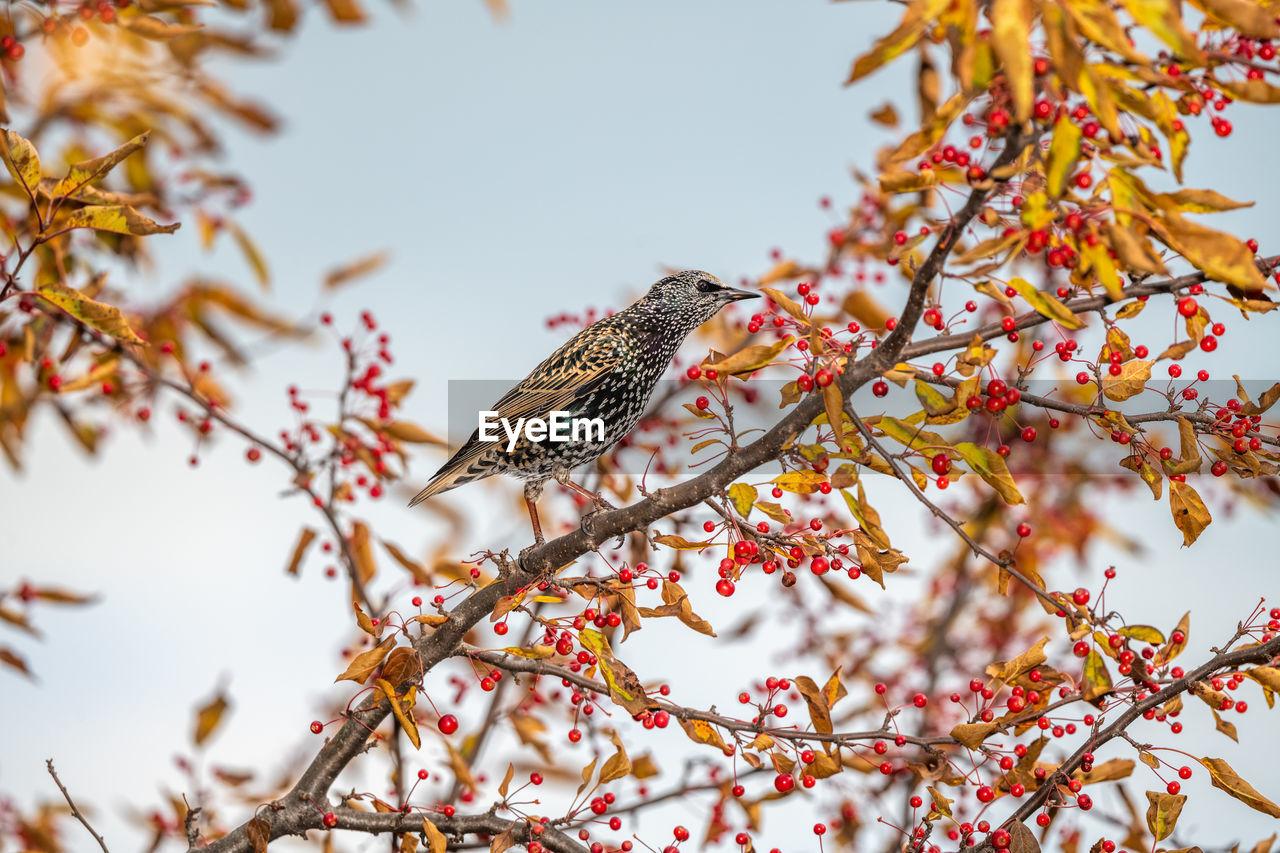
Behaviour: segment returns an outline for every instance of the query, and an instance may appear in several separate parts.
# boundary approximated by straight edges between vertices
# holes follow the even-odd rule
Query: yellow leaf
[[[749,374],[768,365],[796,339],[792,336],[788,336],[770,345],[755,345],[749,346],[718,362],[705,362],[704,367],[716,370],[723,374],[736,375]]]
[[[937,175],[934,169],[917,171],[899,170],[882,174],[878,180],[881,191],[885,193],[894,194],[920,191],[936,185],[937,181]]]
[[[224,225],[229,231],[252,269],[260,287],[265,289],[269,287],[270,281],[270,276],[265,258],[256,244],[244,230],[235,222],[228,220],[224,220]]]
[[[197,710],[196,719],[196,725],[193,736],[193,741],[196,746],[201,746],[219,725],[230,704],[220,689],[216,696]]]
[[[1218,86],[1234,99],[1247,102],[1265,104],[1280,103],[1280,87],[1275,86],[1261,79],[1253,80],[1249,79],[1239,80],[1222,79],[1215,82]]]
[[[1071,175],[1080,153],[1083,135],[1080,127],[1065,114],[1056,120],[1053,129],[1046,167],[1047,193],[1054,198],[1060,198],[1067,186],[1067,180]]]
[[[1047,659],[1043,649],[1048,641],[1049,637],[1042,637],[1038,642],[1026,651],[1008,661],[997,661],[987,666],[986,673],[991,677],[1007,683],[1015,680],[1019,677],[1044,663]]]
[[[1018,489],[1003,457],[987,447],[967,442],[955,444],[954,449],[969,466],[976,473],[995,490],[1006,503],[1011,505],[1022,504],[1025,500]]]
[[[601,769],[599,781],[601,785],[623,777],[631,773],[631,764],[623,744],[615,730],[611,734],[611,740],[615,747],[615,753],[607,759]]]
[[[907,6],[904,16],[895,30],[878,40],[871,50],[858,57],[845,84],[851,84],[907,51],[916,44],[924,33],[929,22],[946,8],[947,0],[913,0]]]
[[[145,343],[129,326],[119,309],[113,306],[90,299],[79,290],[60,283],[51,281],[42,286],[38,292],[40,296],[90,327],[128,343],[138,344]]]
[[[1184,535],[1184,545],[1190,546],[1211,522],[1212,517],[1195,489],[1188,484],[1170,480],[1169,500],[1170,507],[1175,523]]]
[[[1210,189],[1182,189],[1175,192],[1163,195],[1159,198],[1179,210],[1190,212],[1211,212],[1226,211],[1254,206],[1254,202],[1238,202]]]
[[[1039,313],[1069,329],[1078,329],[1083,327],[1084,323],[1053,295],[1038,290],[1026,280],[1018,277],[1011,278],[1009,283],[1028,304]]]
[[[407,713],[412,710],[416,693],[416,687],[411,687],[403,700],[397,696],[395,689],[386,679],[378,678],[375,683],[390,705],[392,712],[416,750],[421,748],[421,740],[413,714]]]
[[[447,849],[447,840],[435,824],[425,817],[423,820],[423,834],[428,844],[430,853],[444,853]]]
[[[866,328],[877,329],[884,328],[886,321],[892,316],[877,300],[864,290],[853,290],[848,293],[842,302],[842,308],[845,313],[854,318]]]
[[[1274,10],[1269,10],[1266,3],[1251,2],[1253,0],[1191,0],[1192,4],[1218,21],[1236,30],[1243,36],[1260,39],[1280,38],[1280,26],[1276,22]]]
[[[1165,641],[1164,635],[1154,626],[1146,625],[1127,625],[1116,630],[1120,636],[1126,637],[1157,646]]]
[[[1163,666],[1176,657],[1183,651],[1189,639],[1189,610],[1181,619],[1170,636],[1170,640],[1156,652],[1152,662],[1157,667]],[[1174,642],[1172,636],[1179,633],[1183,636],[1181,642]]]
[[[1280,807],[1261,794],[1242,778],[1223,759],[1201,758],[1198,761],[1210,771],[1212,784],[1255,809],[1274,817],[1280,817]]]
[[[364,522],[356,521],[353,526],[350,545],[360,582],[367,584],[376,575],[376,565],[373,558],[369,528]]]
[[[142,236],[160,233],[172,233],[180,228],[180,223],[161,225],[148,218],[129,205],[90,205],[73,211],[54,226],[57,230],[83,228],[137,236]]]
[[[1104,660],[1097,650],[1091,650],[1086,658],[1083,672],[1085,684],[1082,696],[1085,700],[1092,702],[1112,691],[1113,684]]]
[[[118,25],[127,30],[144,38],[155,40],[167,40],[198,32],[204,27],[199,24],[185,24],[171,23],[153,15],[139,15],[141,16],[123,17],[117,19]]]
[[[1137,22],[1170,47],[1180,59],[1199,65],[1203,63],[1203,52],[1199,47],[1195,38],[1184,26],[1180,14],[1181,4],[1175,0],[1121,0],[1121,4]]]
[[[808,324],[810,319],[801,306],[776,289],[768,287],[761,287],[760,290],[770,298],[777,306],[781,308],[794,318],[804,324]]]
[[[659,544],[678,549],[679,550],[694,550],[701,551],[709,547],[709,543],[697,542],[691,542],[678,535],[672,534],[663,534],[655,537],[654,541]]]
[[[1014,113],[1017,122],[1024,122],[1030,119],[1034,92],[1034,86],[1030,40],[1032,21],[1032,7],[1029,0],[993,0],[988,14],[993,26],[991,44],[1007,75],[1014,102]]]
[[[29,197],[34,197],[34,193],[40,182],[41,168],[37,152],[30,142],[15,132],[7,129],[0,133],[0,156],[9,172],[16,182],[23,187]]]
[[[135,137],[125,144],[103,156],[81,161],[71,165],[66,176],[59,180],[50,192],[53,197],[65,196],[104,176],[126,158],[146,145],[150,131]]]
[[[691,740],[697,742],[711,745],[723,750],[726,745],[716,729],[709,723],[702,720],[681,720],[682,727]]]
[[[607,640],[602,633],[593,629],[585,629],[579,632],[579,640],[582,646],[597,657],[601,674],[609,688],[610,699],[633,715],[649,710],[652,704],[646,695],[642,684],[634,672],[614,657]]]
[[[1115,401],[1123,401],[1145,390],[1145,385],[1151,376],[1152,360],[1133,360],[1122,364],[1120,374],[1113,376],[1108,372],[1103,375],[1101,384],[1104,395],[1109,399]]]
[[[1264,290],[1269,286],[1256,265],[1254,254],[1243,242],[1231,235],[1192,222],[1176,214],[1170,214],[1163,219],[1164,232],[1162,236],[1169,245],[1196,267],[1214,279],[1249,290]]]
[[[1173,831],[1186,799],[1185,795],[1149,791],[1145,793],[1149,801],[1149,807],[1146,814],[1146,822],[1156,841],[1160,841],[1168,837]]]
[[[728,489],[728,495],[738,513],[745,518],[749,515],[751,509],[759,494],[755,487],[745,483],[734,483]]]
[[[783,473],[773,479],[773,484],[785,491],[802,494],[806,494],[816,492],[822,483],[826,482],[827,478],[824,474],[808,469],[800,469]]]

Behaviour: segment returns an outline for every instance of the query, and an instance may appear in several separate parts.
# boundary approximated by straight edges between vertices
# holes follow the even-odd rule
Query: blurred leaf
[[[77,289],[55,282],[49,282],[40,288],[38,292],[40,296],[90,327],[128,343],[139,344],[145,343],[129,326],[119,309],[113,306],[90,299]]]
[[[297,576],[299,572],[300,566],[306,552],[317,535],[315,531],[308,527],[304,527],[301,531],[286,569],[286,574]]]
[[[141,37],[154,40],[167,40],[198,32],[203,29],[203,24],[188,24],[172,23],[151,15],[130,16],[117,18],[119,26]]]
[[[1030,120],[1034,90],[1030,34],[1032,23],[1032,6],[1030,0],[993,0],[988,14],[993,26],[991,44],[1006,73],[1013,98],[1015,120],[1020,123]]]
[[[367,15],[357,0],[324,0],[332,18],[336,23],[345,24],[353,24],[365,22]]]
[[[1060,198],[1067,186],[1067,180],[1071,175],[1080,153],[1083,136],[1081,129],[1069,116],[1062,115],[1054,123],[1046,167],[1047,193],[1054,198]]]
[[[265,259],[257,245],[244,230],[235,221],[227,220],[223,222],[248,262],[261,288],[266,289],[270,287],[270,274]]]
[[[1164,231],[1162,235],[1170,246],[1211,278],[1249,290],[1264,290],[1269,286],[1256,265],[1254,254],[1243,242],[1232,235],[1194,223],[1172,212],[1163,219]]]
[[[26,663],[20,656],[8,647],[0,647],[0,662],[16,670],[29,677],[34,677]]]
[[[907,4],[905,13],[898,27],[892,32],[878,40],[871,50],[857,58],[844,85],[851,84],[911,49],[925,33],[929,22],[943,12],[948,4],[947,0],[912,0]]]
[[[326,273],[323,280],[323,286],[327,289],[334,289],[356,279],[372,273],[384,266],[389,260],[389,253],[384,250],[362,257],[333,269]]]
[[[230,706],[224,692],[220,688],[215,697],[197,710],[195,729],[193,735],[193,741],[196,746],[201,746],[221,723],[226,712]]]

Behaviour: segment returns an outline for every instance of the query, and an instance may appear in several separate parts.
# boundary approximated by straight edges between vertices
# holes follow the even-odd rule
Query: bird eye
[[[706,279],[700,279],[696,286],[698,291],[704,293],[708,293],[716,291],[721,288],[715,283]]]

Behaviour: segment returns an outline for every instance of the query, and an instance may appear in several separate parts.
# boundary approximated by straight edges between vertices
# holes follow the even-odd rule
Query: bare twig
[[[103,838],[91,825],[75,804],[68,790],[58,777],[51,758],[46,763],[47,770],[63,795],[71,810],[72,815],[79,821],[98,843],[104,853],[110,853]]]

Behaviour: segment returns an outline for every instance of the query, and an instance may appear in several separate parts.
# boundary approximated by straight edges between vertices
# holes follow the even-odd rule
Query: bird
[[[599,418],[604,424],[603,436],[590,430],[577,441],[533,440],[525,430],[512,439],[499,430],[497,440],[482,438],[480,426],[410,502],[411,507],[458,486],[499,474],[510,475],[524,481],[524,499],[533,530],[534,548],[546,542],[535,505],[546,483],[552,479],[592,501],[598,509],[610,507],[603,498],[572,481],[570,471],[601,456],[632,431],[644,411],[653,390],[687,336],[732,302],[759,297],[758,293],[726,286],[719,278],[700,270],[684,270],[659,278],[643,296],[624,309],[589,324],[539,364],[490,408],[510,424],[519,424],[518,418],[548,420],[555,411],[567,418]]]

